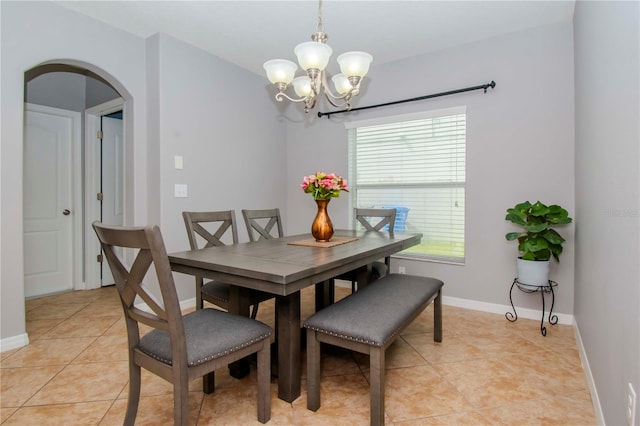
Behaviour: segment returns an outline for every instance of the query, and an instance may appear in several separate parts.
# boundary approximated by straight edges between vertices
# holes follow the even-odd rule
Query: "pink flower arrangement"
[[[322,172],[316,172],[316,174],[307,176],[304,177],[301,186],[304,192],[312,194],[314,200],[325,200],[336,197],[339,197],[341,191],[349,192],[348,191],[347,181],[334,173],[327,174]]]

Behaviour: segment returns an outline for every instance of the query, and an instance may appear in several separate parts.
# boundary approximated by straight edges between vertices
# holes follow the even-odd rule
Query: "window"
[[[363,208],[398,207],[395,232],[421,232],[423,236],[421,244],[400,252],[403,257],[440,260],[464,263],[465,183],[466,111],[466,107],[456,108],[402,116],[348,123],[349,145],[349,183],[352,206]]]

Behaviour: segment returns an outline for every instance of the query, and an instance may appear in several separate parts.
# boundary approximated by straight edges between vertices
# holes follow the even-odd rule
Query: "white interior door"
[[[101,221],[106,224],[113,225],[124,225],[124,212],[123,199],[124,179],[123,166],[124,162],[123,151],[124,147],[123,142],[123,126],[122,119],[114,118],[103,116],[101,125],[102,133],[102,146],[101,150],[102,160],[102,164],[101,168],[102,172],[101,185],[102,200],[101,207]],[[109,285],[115,283],[107,262],[103,261],[101,264],[102,272],[102,277],[101,281],[102,285]]]
[[[123,117],[126,107],[123,98],[118,98],[90,108],[85,111],[84,179],[85,187],[84,204],[86,217],[84,222],[85,278],[85,286],[89,289],[94,289],[104,285],[112,284],[113,280],[106,259],[99,263],[97,258],[101,253],[100,245],[94,230],[91,225],[96,220],[103,221],[103,198],[106,202],[105,211],[107,222],[124,224],[122,212],[126,210],[125,202],[124,173],[124,120],[117,121],[107,120],[103,130],[103,117],[111,116],[120,111]],[[106,157],[111,159],[106,161],[113,166],[103,166],[103,138],[105,142]],[[107,176],[103,178],[103,169]],[[103,271],[107,274],[103,278]]]
[[[73,165],[72,148],[74,144],[73,138],[76,133],[74,127],[79,120],[73,121],[79,113],[50,108],[38,108],[25,111],[24,142],[24,185],[23,189],[24,235],[24,269],[25,297],[32,297],[72,289],[74,285],[73,280],[73,217],[75,213],[73,203]]]

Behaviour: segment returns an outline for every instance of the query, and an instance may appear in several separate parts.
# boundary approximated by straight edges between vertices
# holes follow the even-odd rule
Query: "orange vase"
[[[327,211],[327,207],[330,199],[324,200],[315,200],[318,208],[317,213],[311,227],[311,232],[316,241],[321,242],[329,242],[334,233],[333,226]]]

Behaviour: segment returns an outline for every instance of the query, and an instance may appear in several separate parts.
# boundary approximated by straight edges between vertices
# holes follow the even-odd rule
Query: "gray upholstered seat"
[[[304,327],[346,339],[375,346],[383,346],[398,333],[409,315],[424,306],[439,290],[443,286],[443,282],[434,278],[422,277],[416,277],[409,275],[391,274],[384,278],[384,285],[369,285],[355,293],[318,312],[312,316],[304,323]]]
[[[187,365],[196,366],[208,361],[224,356],[248,346],[253,343],[269,337],[273,331],[269,326],[242,316],[234,315],[214,309],[208,308],[192,312],[183,316],[187,355]],[[154,329],[141,338],[138,346],[141,351],[162,362],[171,365],[173,360],[169,333],[164,330]],[[215,328],[211,328],[211,324],[216,324]]]

